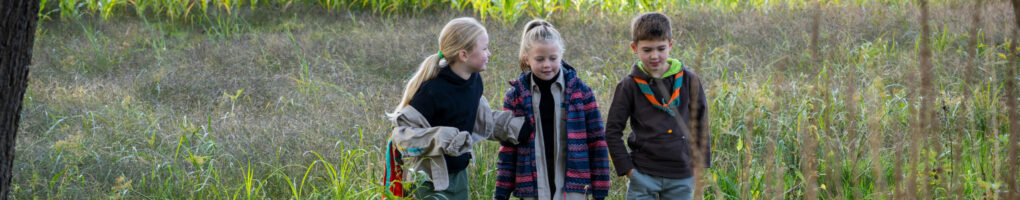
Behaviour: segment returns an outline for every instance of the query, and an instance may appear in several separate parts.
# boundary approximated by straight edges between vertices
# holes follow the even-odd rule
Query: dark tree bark
[[[35,36],[36,21],[38,17],[37,13],[39,9],[39,0],[3,0],[0,4],[0,200],[8,198],[10,192],[9,188],[12,178],[12,172],[17,131],[19,126],[20,113],[27,84],[27,79]]]
[[[1014,26],[1012,40],[1007,51],[1010,55],[1008,61],[1005,86],[1009,119],[1010,130],[1009,128],[1010,139],[1007,145],[1009,149],[1008,167],[1013,167],[1020,162],[1020,143],[1020,119],[1020,110],[1017,99],[1016,70],[1020,53],[1016,39],[1020,36],[1020,0],[1011,0],[1014,14]],[[1018,174],[1017,169],[1011,169],[1007,175],[1006,180],[1008,192],[1007,199],[1016,199],[1020,198],[1020,186],[1017,179]]]

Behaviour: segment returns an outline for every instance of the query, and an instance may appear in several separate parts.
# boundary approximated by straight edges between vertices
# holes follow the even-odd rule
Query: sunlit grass
[[[1006,176],[1017,167],[1003,161],[1008,147],[1007,116],[1003,99],[1007,49],[1003,43],[1009,29],[995,25],[1009,22],[998,5],[989,6],[975,50],[967,47],[969,25],[952,19],[970,14],[951,8],[956,1],[933,3],[932,35],[934,107],[941,130],[926,135],[933,141],[919,150],[919,161],[904,164],[912,121],[920,104],[916,85],[918,29],[910,1],[829,1],[824,5],[819,47],[822,62],[812,67],[805,1],[605,1],[487,1],[438,1],[412,5],[409,1],[106,1],[50,1],[41,13],[49,18],[41,23],[19,137],[12,194],[15,199],[53,198],[60,199],[378,199],[382,196],[383,148],[391,126],[383,113],[392,110],[404,82],[424,56],[434,51],[436,36],[444,21],[459,16],[486,17],[494,54],[484,75],[489,105],[499,105],[508,82],[520,72],[514,67],[519,29],[515,20],[547,16],[563,33],[568,47],[565,59],[580,70],[579,77],[593,87],[603,112],[607,112],[615,84],[628,73],[634,58],[627,45],[628,20],[634,12],[659,9],[670,11],[679,32],[672,56],[681,59],[705,80],[712,122],[713,168],[705,171],[707,199],[801,199],[805,193],[802,144],[808,136],[815,141],[818,196],[823,199],[887,199],[895,196],[905,178],[920,177],[931,198],[951,197],[949,183],[958,184],[965,199],[1004,198]],[[486,142],[476,148],[470,179],[473,199],[488,199],[494,187],[497,144]],[[626,179],[614,176],[610,199],[624,198]],[[974,68],[961,68],[970,58],[976,59]],[[925,171],[912,171],[910,165],[923,165]],[[969,82],[961,76],[966,69],[972,76]],[[505,12],[498,9],[525,8]]]

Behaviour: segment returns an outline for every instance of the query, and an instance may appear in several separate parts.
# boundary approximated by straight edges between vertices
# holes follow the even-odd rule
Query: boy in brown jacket
[[[678,60],[669,58],[669,54],[674,42],[669,18],[660,13],[644,13],[634,18],[631,25],[632,39],[631,48],[640,60],[632,66],[631,73],[617,84],[606,124],[606,139],[614,166],[618,175],[630,178],[628,185],[627,199],[692,199],[694,189],[694,167],[701,167],[709,167],[711,159],[707,102],[700,78]],[[632,132],[628,135],[626,147],[622,138],[629,119]],[[694,162],[703,162],[704,166],[700,166]]]

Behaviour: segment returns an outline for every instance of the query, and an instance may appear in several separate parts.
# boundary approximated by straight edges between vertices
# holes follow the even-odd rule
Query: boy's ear
[[[675,40],[671,39],[669,41],[669,47],[672,48],[674,44]]]
[[[630,46],[634,54],[635,53],[636,55],[637,51],[637,47],[635,42],[633,41],[631,41],[630,44]]]

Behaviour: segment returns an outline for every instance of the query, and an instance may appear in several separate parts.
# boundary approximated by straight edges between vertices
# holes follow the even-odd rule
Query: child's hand
[[[634,169],[632,169],[625,175],[629,178],[628,179],[632,178],[632,174],[634,173]]]

